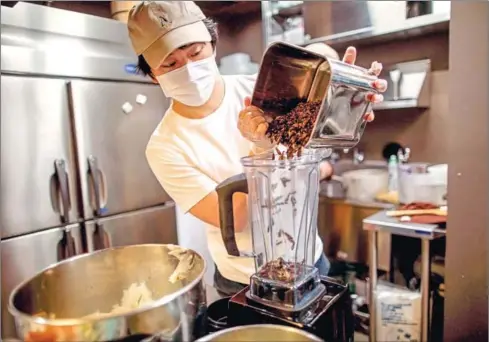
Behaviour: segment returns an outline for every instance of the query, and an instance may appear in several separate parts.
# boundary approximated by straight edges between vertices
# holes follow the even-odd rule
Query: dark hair
[[[218,39],[218,31],[217,24],[213,19],[209,18],[205,18],[202,20],[204,24],[209,32],[211,37],[211,42],[213,49],[215,49]],[[139,55],[138,58],[138,64],[137,69],[146,76],[150,76],[150,77],[154,78],[154,76],[149,65],[146,61],[143,55]]]

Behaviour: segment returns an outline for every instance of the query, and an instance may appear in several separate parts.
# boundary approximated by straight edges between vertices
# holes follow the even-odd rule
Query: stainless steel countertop
[[[400,222],[397,218],[393,218],[386,215],[386,210],[377,213],[363,220],[363,230],[375,230],[381,232],[387,232],[392,234],[415,238],[432,240],[446,235],[446,230],[441,228],[435,224],[424,224],[405,222]]]

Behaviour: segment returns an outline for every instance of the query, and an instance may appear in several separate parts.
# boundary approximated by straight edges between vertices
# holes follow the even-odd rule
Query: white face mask
[[[216,80],[216,76],[218,73],[218,69],[214,55],[208,58],[194,62],[191,62],[180,68],[156,77],[159,83],[161,88],[166,96],[188,106],[199,107],[208,101],[213,91]]]

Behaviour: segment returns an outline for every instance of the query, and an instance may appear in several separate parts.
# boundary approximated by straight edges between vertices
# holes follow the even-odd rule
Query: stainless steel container
[[[252,342],[258,342],[281,341],[286,342],[309,341],[321,342],[322,340],[314,335],[308,333],[294,328],[277,325],[268,325],[265,324],[261,325],[251,325],[232,328],[220,331],[200,339],[196,342],[206,342],[217,341],[227,342],[231,341]]]
[[[286,114],[300,102],[313,102],[320,101],[322,105],[306,148],[323,148],[332,147],[351,148],[359,142],[366,125],[365,114],[371,110],[371,105],[365,96],[369,93],[377,93],[373,83],[378,78],[368,73],[366,69],[328,58],[297,46],[280,42],[276,42],[270,45],[264,54],[252,98],[252,105],[259,107],[268,115],[273,116]]]
[[[159,336],[162,340],[187,341],[196,339],[194,332],[199,324],[204,324],[206,306],[203,279],[206,266],[204,259],[193,251],[172,245],[135,245],[108,249],[66,260],[48,268],[16,287],[10,296],[9,310],[15,319],[18,337],[25,341],[109,341],[135,335]],[[115,305],[120,305],[124,293],[132,284],[141,284],[142,282],[151,293],[153,301],[138,308],[138,302],[129,304],[134,308],[122,313],[110,313]],[[87,317],[98,312],[110,314]],[[142,299],[134,294],[137,302]]]

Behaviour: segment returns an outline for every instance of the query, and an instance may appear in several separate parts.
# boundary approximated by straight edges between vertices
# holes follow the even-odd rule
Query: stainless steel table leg
[[[376,305],[374,293],[377,286],[377,268],[378,262],[377,239],[377,232],[374,230],[370,230],[368,235],[369,237],[369,311],[370,315],[369,324],[369,342],[376,342]]]
[[[426,239],[422,239],[421,244],[422,244],[421,257],[422,258],[421,265],[421,330],[422,334],[421,337],[421,341],[424,342],[428,341],[429,321],[429,311],[430,293],[429,291],[431,275],[430,268],[430,240]]]

